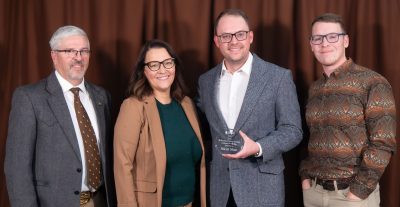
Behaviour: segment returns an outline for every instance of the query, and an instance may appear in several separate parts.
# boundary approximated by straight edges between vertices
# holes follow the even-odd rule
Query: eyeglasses
[[[158,61],[151,61],[144,64],[152,71],[157,71],[160,69],[161,63],[165,69],[172,69],[175,65],[175,59],[173,58],[169,58],[160,62]]]
[[[77,50],[73,49],[67,49],[63,50],[54,50],[52,51],[59,52],[64,52],[67,56],[73,58],[71,57],[76,57],[78,54],[79,53],[81,57],[88,57],[90,55],[91,51],[88,49]]]
[[[323,39],[326,38],[327,42],[331,43],[335,43],[338,42],[340,36],[342,35],[346,35],[346,33],[328,33],[330,34],[322,35],[314,35],[310,37],[310,42],[315,45],[318,45],[323,43]]]
[[[247,34],[250,32],[248,31],[239,31],[235,33],[224,33],[218,36],[217,34],[217,36],[223,44],[224,43],[228,43],[232,41],[233,36],[235,36],[235,37],[238,41],[242,41],[246,39],[247,39]]]

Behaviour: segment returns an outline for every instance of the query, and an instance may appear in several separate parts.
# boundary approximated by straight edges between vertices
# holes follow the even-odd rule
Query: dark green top
[[[196,166],[200,161],[202,153],[201,146],[181,106],[177,101],[173,100],[170,104],[162,104],[157,101],[157,106],[160,116],[166,149],[166,155],[167,161],[163,190],[162,207],[173,207],[185,205],[193,201],[196,185]]]

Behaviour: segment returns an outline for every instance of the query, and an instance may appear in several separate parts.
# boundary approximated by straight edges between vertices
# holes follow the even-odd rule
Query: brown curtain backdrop
[[[398,118],[400,111],[400,63],[400,0],[239,0],[123,0],[117,1],[100,0],[0,0],[0,96],[0,207],[9,207],[3,168],[8,118],[12,93],[17,86],[37,82],[53,71],[48,42],[53,32],[60,26],[70,24],[83,28],[88,33],[92,51],[90,67],[86,77],[89,81],[100,85],[110,91],[113,97],[113,114],[116,115],[123,99],[130,74],[142,44],[149,39],[158,38],[169,42],[178,53],[185,65],[184,76],[190,90],[190,96],[195,96],[198,76],[220,62],[222,58],[213,44],[213,22],[219,12],[226,8],[240,8],[249,15],[252,30],[256,33],[251,50],[266,60],[290,69],[293,73],[298,92],[300,104],[303,110],[306,101],[308,88],[323,72],[311,53],[308,40],[310,32],[310,24],[314,17],[325,12],[334,12],[343,16],[350,39],[350,46],[347,51],[347,56],[352,58],[356,63],[370,68],[385,76],[392,85],[396,100]],[[308,138],[307,129],[304,124],[305,135],[302,144],[285,154],[286,205],[291,207],[302,206],[302,195],[297,169],[301,158],[304,154]],[[381,207],[400,207],[400,154],[396,153],[381,180]],[[400,127],[398,122],[397,127],[398,135]]]

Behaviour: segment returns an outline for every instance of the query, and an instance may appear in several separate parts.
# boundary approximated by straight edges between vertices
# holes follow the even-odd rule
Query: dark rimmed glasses
[[[330,34],[322,35],[312,35],[310,38],[310,42],[315,45],[319,45],[323,43],[323,39],[325,38],[329,43],[334,43],[338,42],[340,36],[345,35],[347,34],[345,33],[328,33]]]
[[[217,34],[217,36],[223,44],[224,43],[228,43],[232,41],[233,36],[235,36],[235,37],[238,41],[242,41],[246,39],[247,39],[247,34],[250,32],[248,31],[239,31],[235,33],[224,33],[218,36]]]
[[[161,63],[165,69],[172,69],[175,65],[175,59],[173,58],[169,58],[159,62],[161,61],[152,61],[145,63],[145,66],[147,66],[149,70],[154,71],[158,71],[160,69]]]

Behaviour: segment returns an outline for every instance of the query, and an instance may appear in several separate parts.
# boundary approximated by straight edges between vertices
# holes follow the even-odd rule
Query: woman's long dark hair
[[[143,97],[153,94],[153,90],[149,82],[145,76],[144,72],[145,66],[145,58],[148,51],[153,48],[164,48],[175,61],[175,77],[171,87],[170,93],[171,97],[178,101],[182,100],[186,94],[187,90],[182,76],[182,72],[183,67],[182,63],[180,59],[169,44],[161,40],[154,39],[149,41],[145,43],[140,52],[133,72],[131,76],[127,92],[129,97],[135,97],[139,99],[139,100],[143,100]]]

